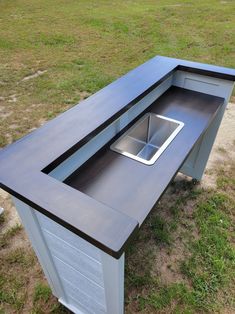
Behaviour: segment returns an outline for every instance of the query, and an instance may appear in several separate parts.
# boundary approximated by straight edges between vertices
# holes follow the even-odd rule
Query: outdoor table
[[[157,56],[138,67],[38,129],[0,151],[0,187],[11,194],[23,224],[53,292],[60,302],[75,313],[97,313],[120,314],[124,312],[124,279],[125,251],[142,224],[170,183],[178,172],[185,174],[196,180],[201,180],[208,158],[226,107],[232,92],[235,78],[235,71],[231,69],[165,57]]]

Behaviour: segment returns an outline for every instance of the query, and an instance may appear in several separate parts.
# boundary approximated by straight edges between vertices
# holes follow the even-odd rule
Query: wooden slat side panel
[[[60,225],[55,222],[44,215],[38,212],[36,212],[37,217],[40,224],[43,229],[48,231],[61,239],[77,249],[83,252],[94,259],[100,262],[101,260],[100,254],[100,250],[91,244],[76,235],[67,229]]]
[[[76,306],[76,303],[81,304],[81,306],[82,306],[87,309],[87,311],[92,313],[99,314],[105,314],[106,312],[105,306],[98,303],[94,301],[91,297],[87,295],[81,290],[74,286],[69,282],[65,279],[62,279],[62,282],[65,289],[68,295],[69,295],[68,300],[71,303],[75,306]],[[74,301],[76,302],[74,305]]]
[[[56,268],[62,280],[66,280],[76,287],[79,287],[85,294],[89,296],[96,302],[104,306],[105,306],[106,302],[105,301],[105,297],[104,288],[100,286],[83,275],[70,266],[59,259],[55,256],[52,255]]]
[[[68,301],[70,308],[71,306],[75,308],[76,310],[75,314],[95,314],[95,313],[91,311],[88,309],[87,309],[78,302],[77,299],[75,299],[71,297],[69,297]],[[79,312],[77,312],[77,309],[79,309]],[[82,309],[82,313],[81,311]],[[73,310],[72,312],[74,312]]]
[[[85,276],[92,280],[98,284],[103,287],[103,282],[102,267],[100,263],[87,255],[66,243],[66,242],[55,236],[51,233],[47,231],[44,231],[44,236],[47,242],[49,248],[52,254],[67,264],[71,266]]]

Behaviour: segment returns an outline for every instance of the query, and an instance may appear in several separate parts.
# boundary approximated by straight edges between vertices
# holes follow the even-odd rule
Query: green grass
[[[227,195],[219,193],[211,193],[206,197],[203,194],[203,199],[198,201],[194,216],[201,237],[197,240],[189,240],[187,246],[190,253],[190,257],[183,260],[180,268],[182,275],[186,276],[190,284],[191,288],[183,282],[165,285],[151,275],[151,271],[143,277],[132,274],[130,285],[140,288],[144,285],[144,293],[139,292],[138,301],[139,310],[143,310],[150,307],[154,311],[166,309],[170,306],[173,307],[173,313],[191,313],[204,312],[218,310],[219,306],[217,299],[217,295],[219,291],[228,285],[235,276],[235,250],[230,240],[231,235],[230,231],[234,223],[225,212],[228,208],[234,206],[234,204]],[[232,299],[234,291],[233,291],[230,299]]]
[[[14,1],[0,1],[0,96],[4,98],[0,102],[1,109],[0,114],[0,148],[17,139],[45,121],[64,111],[83,99],[83,92],[90,94],[95,92],[123,74],[157,54],[232,67],[234,67],[234,23],[233,13],[235,9],[234,1],[221,2],[213,0],[199,1],[148,0],[144,1],[99,1],[95,3],[91,1],[70,1],[60,0],[57,6],[52,0]],[[22,81],[25,76],[34,73],[39,70],[47,70],[47,72],[33,79]],[[11,101],[11,95],[16,95],[16,102]]]
[[[194,297],[195,308],[196,307],[202,310],[210,310],[216,302],[216,293],[232,279],[235,275],[235,251],[230,242],[230,228],[232,227],[233,223],[224,212],[225,206],[231,206],[228,196],[218,193],[214,193],[207,199],[199,203],[196,210],[195,215],[196,222],[200,233],[200,239],[189,244],[190,245],[191,257],[183,262],[181,267],[182,271],[191,281],[193,289],[192,293]]]
[[[51,290],[48,286],[48,285],[42,283],[38,283],[35,287],[33,299],[34,304],[35,303],[42,300],[42,301],[47,302],[49,299],[51,295]]]
[[[235,250],[234,246],[235,234],[234,224],[235,220],[234,207],[235,185],[231,178],[234,177],[235,164],[233,163],[224,168],[217,169],[218,174],[217,181],[217,190],[204,190],[188,181],[175,181],[170,187],[172,194],[170,199],[166,197],[156,209],[143,226],[141,232],[144,236],[139,236],[134,248],[130,249],[127,255],[126,283],[127,313],[138,312],[157,313],[193,313],[220,312],[224,305],[234,311],[234,307]],[[162,254],[166,254],[165,268],[169,269],[168,274],[177,263],[178,265],[176,269],[177,279],[167,283],[163,281],[164,273],[157,268],[162,265],[157,263]],[[179,260],[174,258],[177,250],[183,251],[182,256]],[[226,185],[221,183],[221,174]],[[190,207],[192,213],[186,213]],[[179,250],[177,241],[181,241]],[[166,218],[161,218],[163,213]]]
[[[9,254],[5,257],[5,261],[10,265],[14,266],[14,264],[21,267],[26,268],[30,267],[31,265],[35,263],[35,256],[32,254],[30,254],[23,249],[21,248],[17,248],[15,249],[10,251]]]
[[[63,306],[59,305],[56,299],[52,295],[51,291],[43,276],[35,255],[32,250],[26,247],[17,247],[19,248],[2,251],[0,257],[0,313],[30,313],[35,314],[54,313],[58,314],[69,313]],[[14,236],[8,239],[14,242]],[[27,308],[27,302],[29,302],[30,307]]]
[[[161,287],[146,297],[145,298],[141,297],[139,302],[140,304],[140,310],[144,310],[149,305],[155,310],[153,311],[162,310],[168,306],[174,301],[177,305],[173,312],[177,313],[179,310],[179,313],[182,313],[178,304],[184,304],[184,308],[183,312],[186,313],[190,313],[193,309],[194,302],[194,298],[192,294],[189,290],[184,284],[180,283],[175,283],[168,287],[166,286]]]
[[[217,187],[227,193],[232,194],[233,194],[233,188],[235,185],[235,176],[233,175],[229,175],[229,173],[235,173],[235,164],[231,163],[233,164],[229,165],[229,169],[228,169],[225,167],[219,167],[217,170],[218,174],[216,182],[217,183]],[[234,142],[233,144],[235,144]]]
[[[157,242],[157,243],[166,244],[170,244],[171,240],[171,237],[169,228],[166,222],[159,216],[155,216],[151,223],[151,226],[153,231],[154,237]]]
[[[217,178],[217,186],[221,189],[225,190],[230,187],[233,186],[235,186],[235,178],[231,177],[228,177],[222,174]]]
[[[29,280],[28,276],[30,272],[29,271],[35,264],[36,260],[34,254],[30,251],[23,248],[12,249],[7,254],[1,253],[0,262],[0,310],[3,310],[5,308],[11,308],[13,312],[20,313],[24,307],[27,295],[27,290],[26,288]],[[12,233],[11,235],[12,239],[14,236]],[[8,240],[10,241],[10,236]]]
[[[66,308],[57,302],[55,302],[55,300],[53,296],[52,297],[52,292],[48,285],[44,282],[37,282],[34,288],[33,297],[33,308],[31,312],[33,314],[41,314],[48,313],[63,314],[70,313]]]

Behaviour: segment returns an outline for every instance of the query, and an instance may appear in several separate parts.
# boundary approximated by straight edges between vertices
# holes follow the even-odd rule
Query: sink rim
[[[123,134],[113,143],[110,145],[110,149],[113,151],[146,165],[153,165],[156,161],[177,135],[182,129],[184,127],[184,123],[181,121],[151,112],[148,112],[145,114],[133,125]],[[143,142],[137,138],[132,137],[134,136],[127,135],[129,134],[143,122],[146,118],[150,118],[151,116],[155,116],[161,119],[169,121],[178,124],[176,128],[170,135],[163,143],[152,157],[148,160],[140,157],[127,151],[117,148],[117,144],[119,144],[125,137],[129,137],[134,139],[136,141]],[[148,144],[146,145],[150,145],[152,144]]]

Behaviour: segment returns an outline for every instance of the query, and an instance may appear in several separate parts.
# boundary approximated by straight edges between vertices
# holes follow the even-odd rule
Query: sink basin
[[[119,153],[125,156],[148,165],[153,165],[156,161],[171,142],[184,126],[184,123],[170,118],[152,113],[147,113],[139,120],[119,138],[112,144],[110,148],[114,151]]]

